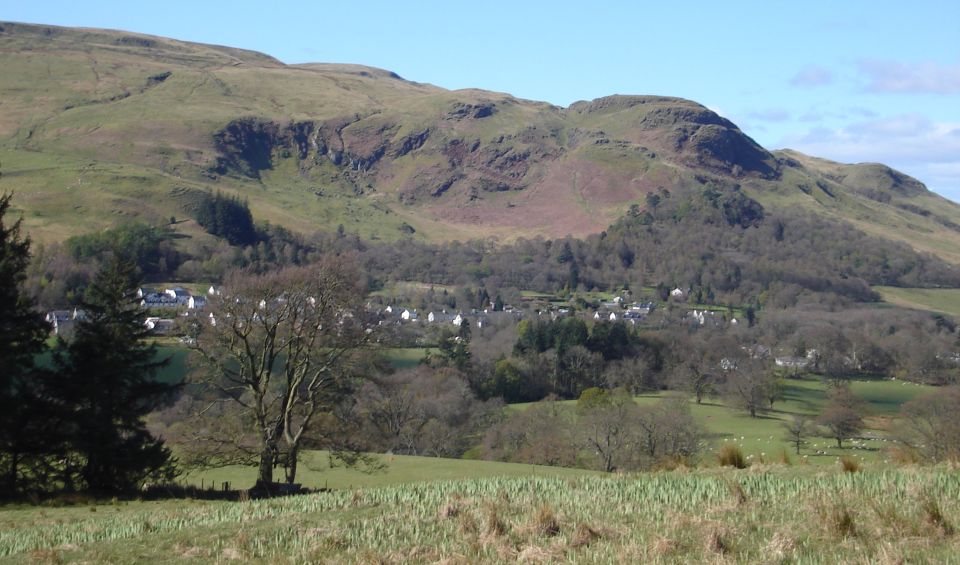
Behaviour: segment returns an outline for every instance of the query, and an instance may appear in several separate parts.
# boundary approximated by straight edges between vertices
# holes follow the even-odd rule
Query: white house
[[[630,312],[635,312],[642,315],[646,315],[650,313],[653,308],[653,304],[649,302],[644,303],[635,303],[630,306],[629,309]]]
[[[182,304],[186,304],[190,297],[190,293],[182,287],[175,287],[171,289],[165,289],[164,294],[176,300],[177,303]]]
[[[152,294],[156,294],[156,290],[151,288],[145,287],[139,287],[136,293],[136,297],[141,299],[147,296]]]
[[[616,321],[617,319],[617,315],[615,312],[611,312],[608,317],[609,321]]]
[[[205,297],[200,295],[196,296],[191,295],[188,299],[187,304],[188,309],[201,309],[205,308],[207,301]]]
[[[168,319],[162,319],[158,317],[148,317],[144,322],[144,326],[153,333],[158,334],[163,334],[167,333],[173,329],[175,325],[174,320]]]
[[[407,321],[418,321],[418,315],[416,310],[404,309],[400,316],[402,320]]]
[[[465,319],[461,313],[458,313],[454,319],[452,321],[453,325],[457,326],[461,326]]]
[[[67,310],[55,310],[46,314],[45,319],[51,326],[52,332],[56,335],[64,335],[68,333],[72,330],[74,321],[71,311]]]
[[[427,317],[427,321],[431,323],[442,323],[451,322],[455,319],[454,315],[444,311],[440,313],[430,312]]]
[[[673,298],[677,299],[681,299],[684,297],[685,293],[683,290],[678,287],[671,290],[670,295]]]
[[[809,364],[809,360],[805,357],[775,357],[775,366],[796,369],[801,369],[806,368]]]
[[[144,295],[140,302],[140,306],[147,309],[156,308],[176,308],[181,304],[176,297],[165,292],[163,293],[153,293]]]

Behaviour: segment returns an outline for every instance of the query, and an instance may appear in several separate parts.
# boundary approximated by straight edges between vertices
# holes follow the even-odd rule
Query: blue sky
[[[944,196],[960,202],[960,2],[949,0],[902,2],[847,0],[836,2],[648,2],[608,2],[597,8],[586,2],[493,1],[468,3],[455,1],[248,2],[244,1],[91,2],[42,1],[10,3],[0,11],[0,20],[122,29],[194,41],[222,44],[265,52],[289,63],[317,61],[364,64],[389,69],[409,79],[453,89],[475,87],[563,105],[611,94],[661,94],[690,98],[722,113],[768,149],[787,147],[843,162],[884,162],[913,175]]]

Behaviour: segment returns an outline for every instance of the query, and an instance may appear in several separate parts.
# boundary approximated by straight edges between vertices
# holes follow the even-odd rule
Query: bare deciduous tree
[[[745,359],[740,362],[736,370],[728,372],[725,387],[726,395],[731,403],[747,411],[751,417],[756,417],[761,412],[769,410],[772,406],[771,399],[776,397],[777,378],[775,374],[759,360],[753,359]]]
[[[338,259],[328,259],[310,267],[292,268],[265,274],[237,273],[227,279],[224,292],[211,302],[211,322],[201,329],[195,347],[209,368],[202,382],[216,393],[218,402],[227,399],[234,403],[248,423],[251,434],[233,438],[232,445],[259,460],[258,485],[265,487],[273,482],[273,467],[280,462],[285,466],[287,483],[295,482],[299,452],[316,424],[330,414],[349,389],[348,373],[357,352],[370,341],[370,331],[362,301],[364,294],[357,281],[361,279],[352,266]]]
[[[864,402],[858,397],[846,386],[840,386],[834,388],[830,393],[830,400],[824,410],[816,421],[827,429],[828,437],[836,439],[838,447],[842,447],[842,442],[855,436],[862,430],[864,423],[860,414],[863,408]]]
[[[811,423],[810,418],[804,415],[795,415],[783,423],[785,431],[785,440],[794,445],[796,454],[799,455],[801,448],[806,442],[806,438],[811,432]]]
[[[906,445],[925,458],[932,461],[956,460],[960,458],[960,388],[953,386],[915,398],[904,405],[898,425],[897,436]]]
[[[633,456],[637,443],[635,433],[637,429],[640,410],[629,393],[622,389],[607,391],[595,387],[584,391],[577,402],[577,431],[583,445],[586,449],[594,453],[600,463],[599,467],[606,472],[611,472],[622,466]]]

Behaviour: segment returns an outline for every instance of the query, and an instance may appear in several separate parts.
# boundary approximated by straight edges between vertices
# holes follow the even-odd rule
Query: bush
[[[728,466],[740,469],[745,469],[748,465],[742,451],[738,446],[731,444],[727,444],[722,447],[718,454],[718,459],[721,466]]]
[[[844,472],[853,473],[861,471],[861,463],[854,458],[850,456],[845,455],[840,458],[840,463],[841,467]]]

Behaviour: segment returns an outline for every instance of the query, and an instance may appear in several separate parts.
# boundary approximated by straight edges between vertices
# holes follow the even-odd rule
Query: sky
[[[918,178],[932,190],[960,203],[960,0],[869,1],[718,1],[632,2],[509,1],[461,2],[456,0],[263,2],[235,1],[96,2],[35,0],[9,3],[0,10],[0,20],[117,29],[262,51],[287,63],[319,62],[354,63],[389,69],[408,79],[452,89],[481,88],[561,105],[611,94],[660,94],[691,99],[721,113],[767,149],[790,148],[841,162],[882,162]]]

